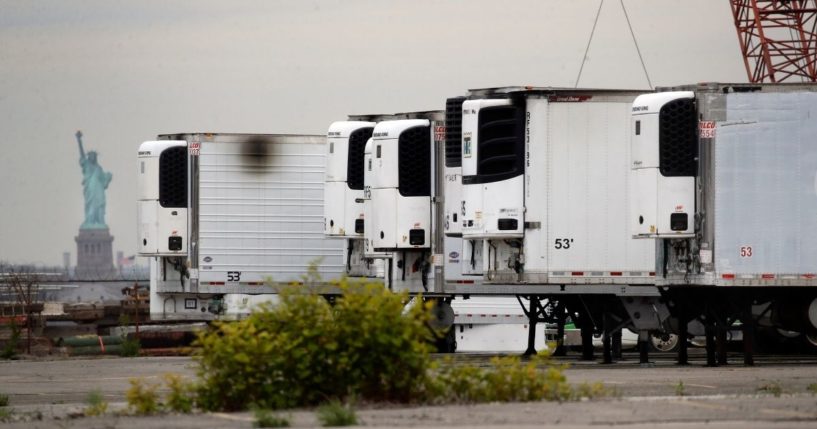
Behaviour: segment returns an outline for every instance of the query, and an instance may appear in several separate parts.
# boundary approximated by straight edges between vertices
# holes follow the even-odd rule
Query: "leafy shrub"
[[[165,374],[164,378],[169,391],[166,397],[166,405],[170,410],[181,413],[189,413],[193,410],[195,389],[192,383],[185,383],[181,376],[174,374]]]
[[[254,411],[254,415],[255,419],[252,426],[259,428],[271,428],[288,427],[290,426],[290,422],[288,418],[280,416],[269,410],[256,408]]]
[[[468,365],[454,365],[450,359],[439,368],[430,372],[426,379],[425,392],[426,401],[437,404],[452,403],[504,402],[517,401],[564,401],[586,397],[590,398],[606,395],[607,391],[601,383],[583,384],[574,389],[567,381],[563,373],[564,366],[552,364],[549,353],[545,352],[531,358],[524,364],[518,356],[498,357],[492,358],[490,367],[484,368]]]
[[[345,405],[336,400],[333,400],[317,408],[317,416],[323,427],[330,427],[351,426],[357,424],[357,418],[354,409],[349,405]]]
[[[5,394],[0,394],[0,407],[4,407],[8,405],[9,403],[9,396]]]
[[[129,337],[126,330],[123,329],[122,340],[119,355],[122,357],[134,357],[138,356],[141,349],[141,343],[139,339],[135,337]],[[129,315],[125,313],[119,315],[119,327],[125,328],[131,325],[131,319]]]
[[[3,348],[0,352],[0,359],[12,359],[16,357],[19,344],[21,336],[21,330],[20,326],[16,322],[12,317],[8,325],[11,331],[10,339],[5,343]]]
[[[805,389],[813,395],[817,394],[817,383],[810,383]]]
[[[432,335],[427,323],[430,319],[429,307],[420,300],[404,312],[408,294],[395,294],[376,284],[351,283],[343,279],[338,286],[342,294],[333,306],[320,296],[305,293],[293,285],[281,291],[279,303],[262,307],[240,322],[214,324],[214,329],[199,336],[197,340],[200,384],[198,400],[203,409],[244,410],[250,403],[262,408],[276,409],[318,404],[328,399],[358,396],[364,399],[395,401],[408,401],[419,391],[430,360],[428,341]]]
[[[159,398],[157,392],[159,384],[148,384],[142,380],[137,378],[131,378],[129,381],[131,386],[126,393],[126,398],[129,410],[134,413],[140,415],[147,415],[154,414],[160,410]]]
[[[120,350],[120,356],[125,357],[134,357],[139,356],[141,348],[141,344],[139,338],[131,338],[126,335],[123,337]]]
[[[108,406],[108,402],[104,400],[103,396],[99,390],[95,390],[90,392],[86,398],[87,405],[83,413],[87,416],[99,416],[104,414],[107,410]]]

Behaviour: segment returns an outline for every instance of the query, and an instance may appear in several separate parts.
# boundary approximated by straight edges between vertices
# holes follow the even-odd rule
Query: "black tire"
[[[438,353],[455,353],[457,346],[456,335],[456,331],[453,326],[448,329],[444,335],[435,341],[435,345]]]

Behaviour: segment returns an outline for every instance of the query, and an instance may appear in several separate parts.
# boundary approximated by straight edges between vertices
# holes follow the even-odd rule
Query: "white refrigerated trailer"
[[[817,149],[817,84],[730,84],[708,83],[659,89],[656,93],[639,96],[632,105],[631,127],[634,131],[631,166],[637,198],[630,200],[634,208],[629,221],[634,237],[658,245],[656,279],[680,320],[679,328],[686,328],[685,320],[696,319],[706,321],[710,365],[715,363],[715,337],[722,343],[730,326],[739,319],[743,324],[746,350],[751,353],[753,326],[799,332],[806,343],[817,348]],[[720,348],[719,361],[725,361],[725,346]]]
[[[137,163],[138,184],[138,254],[150,258],[151,319],[205,319],[242,316],[255,304],[272,299],[277,288],[284,284],[303,283],[319,287],[343,273],[344,250],[340,241],[324,238],[323,205],[326,137],[311,135],[272,135],[205,133],[160,135],[156,141],[144,142],[139,149]]]
[[[532,87],[509,87],[470,90],[466,96],[447,99],[446,176],[460,177],[459,186],[446,187],[445,204],[446,234],[461,236],[463,273],[484,275],[481,283],[446,282],[443,292],[458,294],[505,294],[527,299],[531,350],[534,343],[536,322],[547,321],[562,326],[567,315],[582,329],[584,355],[591,358],[593,331],[604,333],[606,362],[612,359],[613,337],[618,337],[623,326],[639,330],[645,343],[651,333],[668,332],[669,314],[655,286],[655,244],[632,240],[628,227],[632,182],[630,178],[630,112],[633,101],[645,91]]]

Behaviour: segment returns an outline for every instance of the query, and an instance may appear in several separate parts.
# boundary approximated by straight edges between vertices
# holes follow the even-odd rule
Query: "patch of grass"
[[[783,390],[779,383],[775,382],[771,382],[760,386],[757,389],[758,392],[765,393],[770,393],[776,397],[780,397],[783,392]]]
[[[166,405],[170,410],[181,413],[190,413],[193,409],[195,393],[195,389],[192,383],[186,383],[178,374],[165,374],[164,378],[167,386],[170,390],[166,398]]]
[[[813,395],[817,394],[817,383],[812,383],[807,386],[806,389],[809,392]]]
[[[126,398],[129,410],[134,413],[140,415],[148,415],[157,413],[160,409],[159,395],[157,394],[158,384],[148,384],[142,380],[137,378],[131,378],[129,381],[131,386],[126,393]]]
[[[685,386],[683,382],[684,381],[679,380],[678,384],[676,385],[675,390],[676,396],[685,396]]]
[[[4,407],[8,405],[9,403],[9,396],[5,394],[0,394],[0,407]]]
[[[9,420],[10,420],[13,414],[13,409],[5,408],[0,408],[0,422],[5,422]]]
[[[271,428],[290,427],[290,421],[288,418],[281,416],[270,410],[262,409],[254,409],[254,418],[253,427],[260,428]]]
[[[87,416],[99,416],[105,414],[107,410],[108,406],[108,402],[104,400],[103,396],[99,390],[94,390],[88,394],[86,398],[86,402],[87,406],[84,410],[84,414]]]
[[[341,402],[335,400],[321,406],[316,410],[318,419],[324,427],[334,427],[351,426],[357,424],[357,419],[355,411],[351,406],[342,404]]]

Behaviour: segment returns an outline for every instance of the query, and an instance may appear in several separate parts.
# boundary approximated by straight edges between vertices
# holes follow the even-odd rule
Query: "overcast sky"
[[[362,0],[290,1],[0,1],[0,244],[0,261],[62,265],[62,252],[70,251],[76,264],[75,236],[83,219],[82,179],[74,133],[82,128],[86,150],[99,150],[99,163],[114,175],[108,191],[107,222],[115,239],[112,246],[130,256],[136,249],[135,157],[139,143],[160,133],[201,131],[323,134],[331,121],[344,119],[347,114],[442,109],[446,97],[459,95],[469,88],[511,85],[574,86],[599,0],[407,1]],[[728,0],[624,0],[653,86],[713,81],[745,82],[746,78]],[[606,0],[580,83],[584,87],[648,88],[618,0]]]

